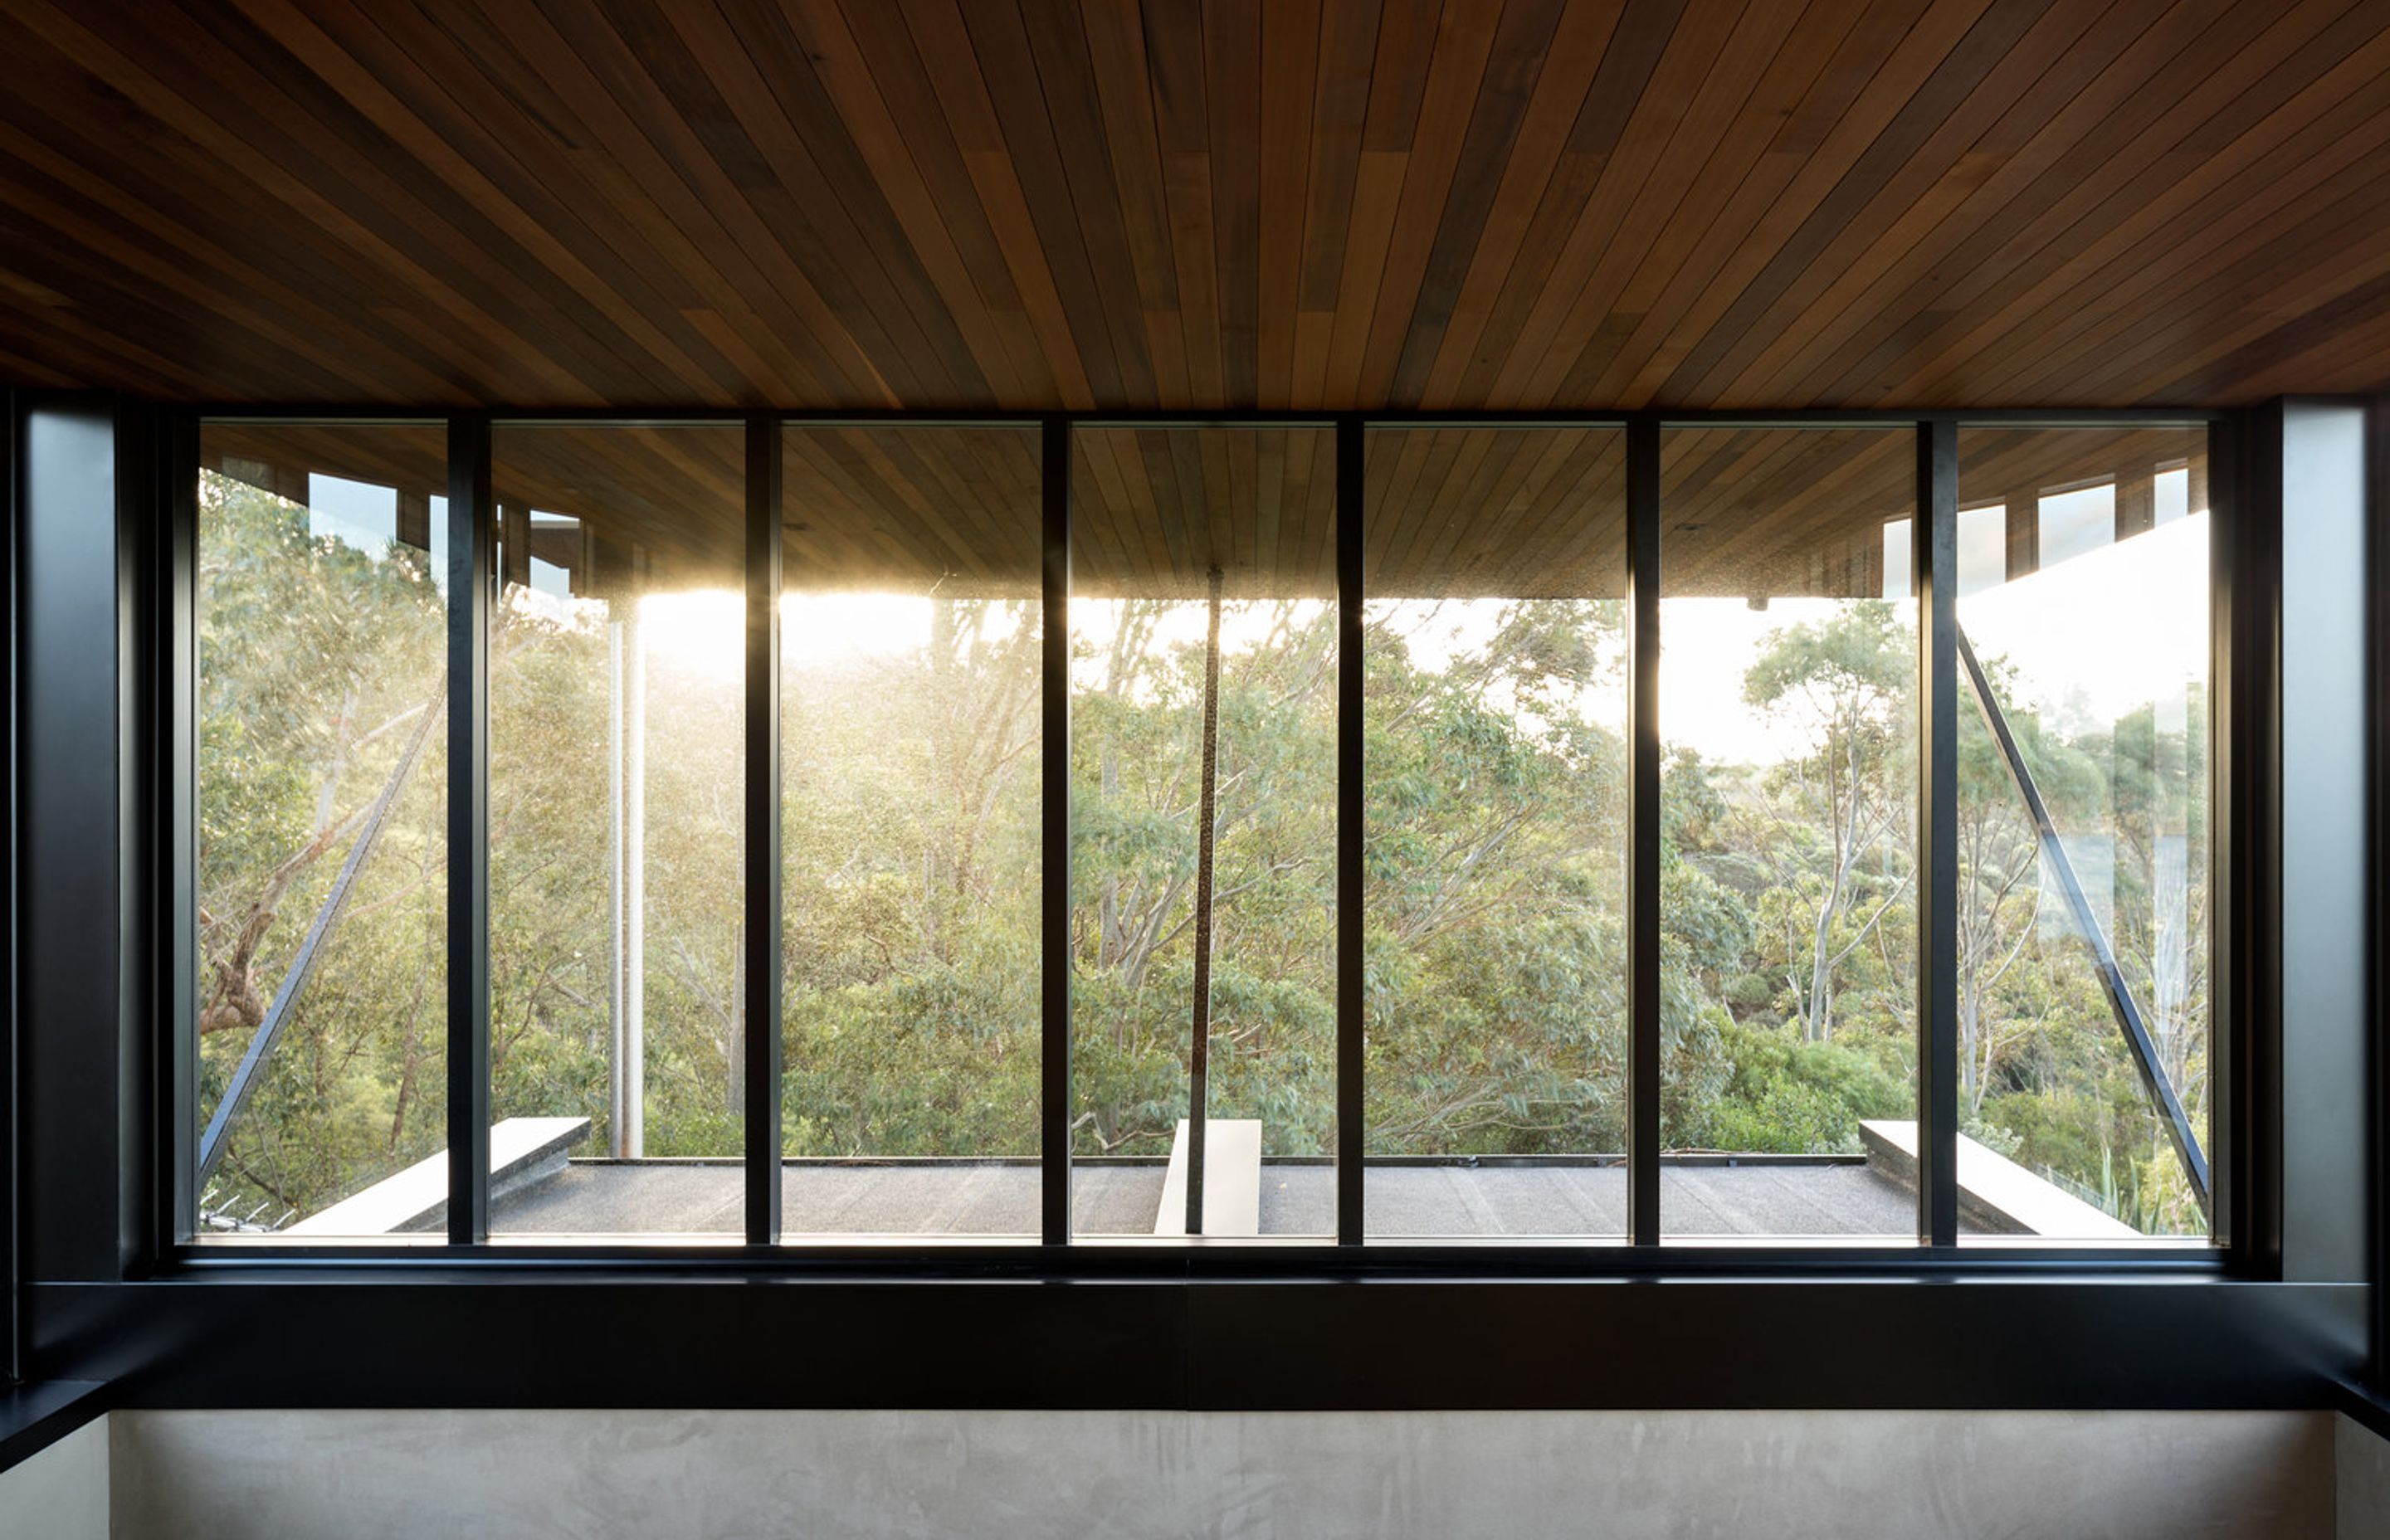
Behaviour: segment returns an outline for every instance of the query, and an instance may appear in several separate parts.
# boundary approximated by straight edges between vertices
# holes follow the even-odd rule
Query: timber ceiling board
[[[1625,594],[1626,516],[1625,433],[1617,429],[1379,429],[1368,434],[1366,461],[1363,593],[1375,598],[1620,598]]]
[[[1913,513],[1916,464],[1915,435],[1905,430],[1750,430],[1700,429],[1664,433],[1661,454],[1662,597],[1881,597],[1885,525]]]
[[[650,426],[598,424],[499,425],[491,431],[492,491],[501,513],[500,542],[512,533],[528,534],[527,548],[538,555],[541,516],[572,520],[587,533],[592,569],[608,574],[636,571],[649,587],[740,590],[744,583],[744,430],[739,424]],[[503,576],[515,583],[528,579],[523,567],[501,561]]]
[[[787,430],[783,434],[783,582],[789,591],[939,591],[978,597],[1034,598],[1042,591],[1042,516],[1040,439],[1034,429],[855,427]]]
[[[1216,571],[1226,598],[1303,597],[1332,599],[1336,595],[1334,433],[1321,429],[1088,429],[1073,433],[1073,595],[1202,599]]]
[[[2390,2],[2374,0],[0,0],[10,89],[0,96],[0,378],[186,399],[514,405],[1482,408],[2230,404],[2285,391],[2369,391],[2390,383]]]
[[[636,571],[650,586],[739,588],[744,557],[744,438],[739,425],[500,425],[493,431],[492,471],[502,547],[510,533],[522,535],[526,551],[572,570],[575,592],[593,592]],[[429,520],[443,513],[447,485],[446,434],[443,424],[208,422],[199,430],[199,457],[202,468],[261,487],[299,505],[310,503],[318,476],[392,488],[420,524],[401,537],[419,545],[430,539]],[[520,566],[504,563],[501,570],[511,582],[527,576]],[[572,520],[571,541],[555,526]]]
[[[1619,429],[1421,427],[1373,429],[1367,437],[1363,589],[1370,598],[1622,598],[1625,585],[1625,433]],[[1201,598],[1216,564],[1228,597],[1333,596],[1333,435],[1318,429],[1085,429],[1073,435],[1073,586],[1080,597]],[[1032,599],[1040,590],[1042,510],[1038,436],[1034,429],[874,425],[784,430],[784,582],[791,592],[887,591]],[[1663,594],[1667,597],[1873,597],[1882,593],[1887,526],[1913,514],[1914,436],[1905,429],[1678,429],[1662,435]],[[576,592],[609,592],[613,573],[637,571],[648,587],[738,587],[743,555],[743,436],[738,426],[498,425],[492,465],[503,527],[523,533],[530,552],[572,569]],[[2204,429],[2154,427],[1961,430],[1959,491],[1962,510],[2007,504],[2027,529],[2043,497],[2097,484],[2113,486],[2120,535],[2151,526],[2156,476],[2185,470],[2184,510],[2208,507]],[[303,504],[320,475],[392,487],[428,521],[445,488],[445,431],[437,424],[208,423],[200,431],[202,466]],[[508,516],[577,520],[588,545],[572,562],[549,553],[560,532]]]

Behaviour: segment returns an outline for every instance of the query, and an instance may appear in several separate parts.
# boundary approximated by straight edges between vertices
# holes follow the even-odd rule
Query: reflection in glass
[[[1962,678],[1960,723],[1960,1097],[1967,1136],[2064,1193],[2084,1236],[2205,1235],[2206,1210],[2193,1174],[2210,1141],[2207,758],[2209,539],[2204,430],[2152,429],[1966,430],[1960,434],[1961,506],[1999,520],[2007,534],[2001,569],[1961,572],[1958,620],[1989,699]]]
[[[1913,435],[1899,430],[1694,430],[1664,435],[1662,484],[1663,998],[1663,1234],[1679,1236],[1916,1236],[1913,1160],[1904,1171],[1898,1141],[1914,1138],[1916,1110],[1916,642],[1905,525],[1913,511]]]
[[[430,1215],[353,1200],[425,1160],[439,1167],[445,1140],[445,764],[444,433],[438,426],[297,426],[225,423],[201,428],[198,488],[198,1010],[199,1236],[271,1231],[350,1238],[428,1226]]]
[[[1003,429],[821,429],[785,433],[781,673],[785,1007],[784,1233],[965,1234],[1034,1238],[1039,1230],[1041,524],[1036,433]]]
[[[492,436],[501,586],[490,649],[490,938],[494,1234],[737,1233],[741,1227],[744,1021],[739,944],[742,923],[743,433],[735,427],[500,426]]]
[[[1082,1234],[1185,1234],[1192,1084],[1202,1076],[1205,1150],[1201,1224],[1205,1234],[1329,1234],[1334,1229],[1335,1059],[1336,638],[1332,434],[1316,430],[1100,430],[1075,434],[1072,600],[1073,1090],[1074,1224]],[[1208,760],[1214,803],[1212,879],[1206,903],[1200,815]],[[1208,989],[1198,993],[1199,936],[1209,923]]]
[[[1368,1227],[1373,1237],[1623,1237],[1626,1229],[1626,668],[1624,432],[1436,430],[1375,431],[1369,436],[1364,563],[1368,816],[1366,853]]]

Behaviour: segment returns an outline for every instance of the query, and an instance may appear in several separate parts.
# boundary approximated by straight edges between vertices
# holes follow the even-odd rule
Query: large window
[[[1627,687],[1625,434],[1617,430],[1379,430],[1370,434],[1364,565],[1367,767],[1367,1217],[1371,1237],[1625,1237],[1627,1232]]]
[[[2191,428],[1968,430],[1959,434],[1960,710],[1958,1033],[1960,1105],[1967,1139],[2040,1176],[2133,1234],[2201,1237],[2208,1231],[2206,1149],[2212,1145],[2208,733],[2210,545],[2205,433]]]
[[[191,648],[196,906],[176,1103],[190,1234],[307,1242],[480,1236],[450,1213],[449,1143],[487,1154],[488,1236],[517,1246],[609,1241],[999,1247],[1078,1242],[1874,1248],[2206,1244],[2220,1048],[2212,984],[2211,574],[2205,427],[1843,422],[830,422],[761,415],[734,421],[519,421],[482,425],[210,421],[197,435]],[[487,725],[484,762],[450,764],[447,735]]]
[[[207,1237],[289,1231],[340,1237],[430,1227],[438,1212],[350,1201],[426,1161],[424,1192],[444,1200],[442,1152],[446,1142],[445,440],[440,426],[207,426],[199,431],[196,494],[197,1020],[181,1024],[195,1058],[196,1231]]]
[[[1037,434],[1018,429],[794,429],[784,435],[780,722],[785,995],[784,1233],[953,1234],[1034,1238],[1039,1229],[1041,523]]]
[[[1074,456],[1072,636],[1073,1159],[1076,1229],[1096,1235],[1329,1235],[1335,1229],[1336,511],[1332,434],[1314,430],[1122,430],[1081,432]]]
[[[1918,1234],[1915,1187],[1892,1171],[1917,1128],[1917,625],[1906,557],[1914,504],[1913,435],[1897,430],[1708,429],[1670,430],[1663,440],[1660,726],[1662,744],[1661,1227],[1672,1237],[1870,1236],[1912,1241]]]
[[[502,426],[492,434],[498,597],[489,652],[490,1079],[492,1234],[740,1233],[745,1015],[739,969],[742,924],[743,435],[739,428],[600,426]]]

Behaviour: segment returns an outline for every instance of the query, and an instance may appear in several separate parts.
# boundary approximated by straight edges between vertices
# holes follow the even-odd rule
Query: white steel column
[[[622,939],[619,956],[623,985],[623,1053],[621,1062],[624,1091],[620,1155],[633,1160],[642,1156],[644,1146],[644,995],[645,756],[647,688],[646,643],[634,598],[624,637],[624,687],[623,691],[623,775]]]

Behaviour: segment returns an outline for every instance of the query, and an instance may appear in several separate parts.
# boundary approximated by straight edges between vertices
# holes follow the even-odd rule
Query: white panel
[[[1202,1201],[1204,1235],[1213,1237],[1260,1235],[1259,1202],[1263,1124],[1257,1120],[1207,1119]],[[1189,1162],[1189,1122],[1182,1118],[1177,1124],[1153,1230],[1158,1237],[1185,1235]]]
[[[2282,410],[2281,788],[2281,1020],[2283,1029],[2281,1113],[2285,1127],[2281,1241],[2285,1279],[2295,1282],[2363,1281],[2368,1267],[2363,1224],[2368,1011],[2364,961],[2375,939],[2368,925],[2365,840],[2352,836],[2367,797],[2365,412],[2343,403],[2292,400]]]

